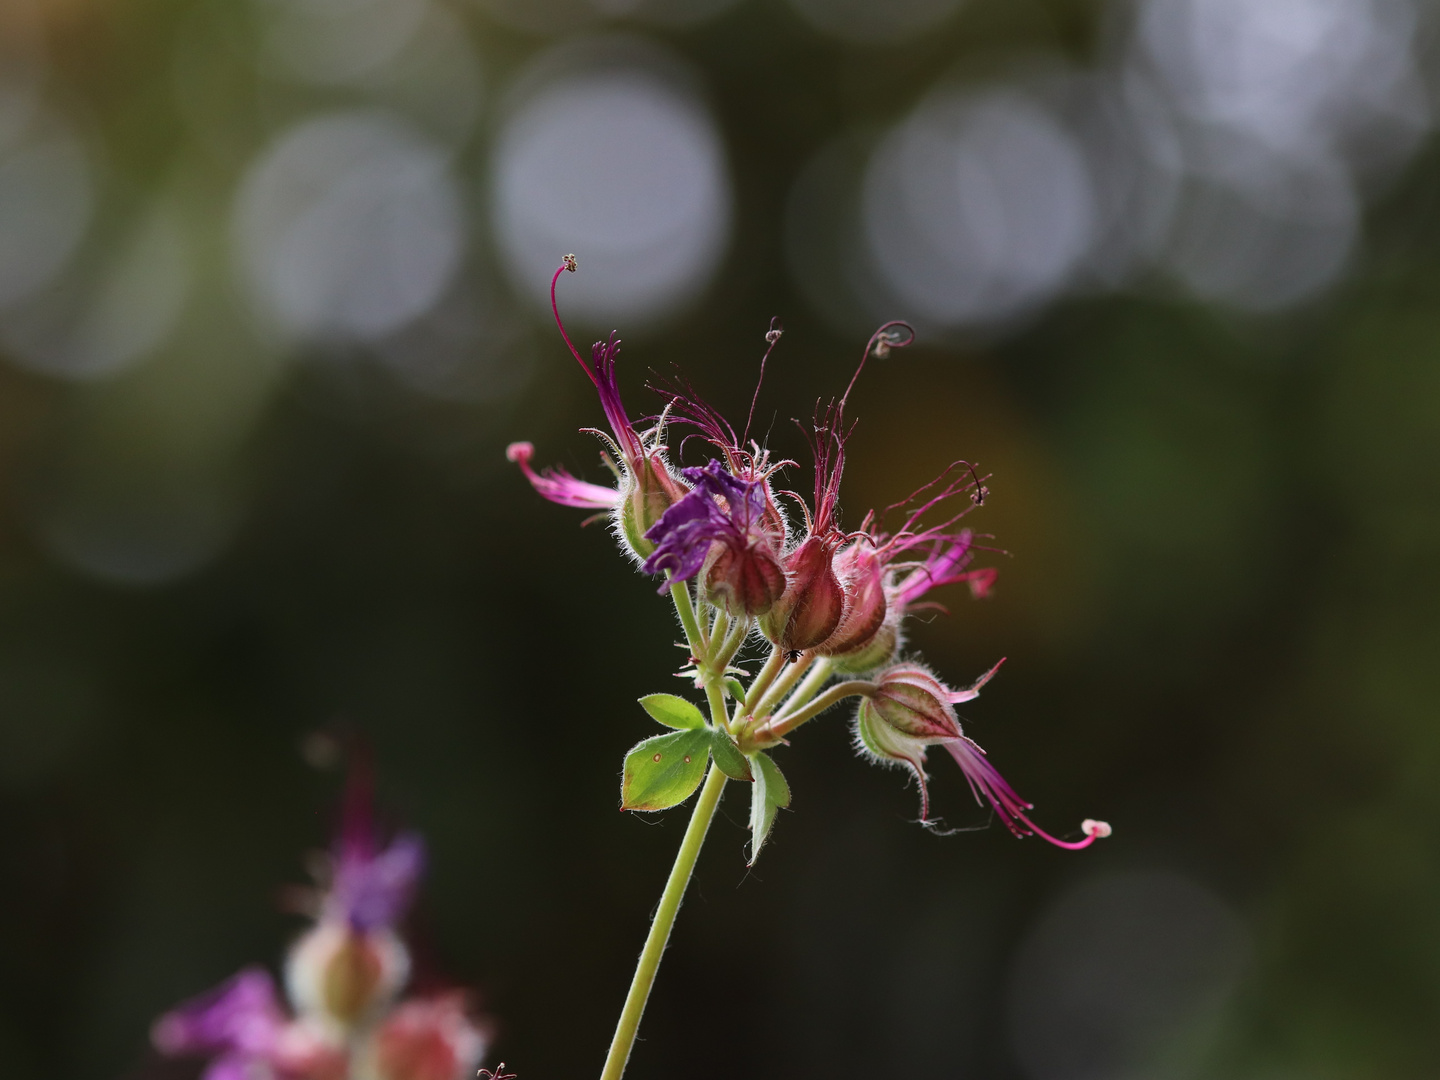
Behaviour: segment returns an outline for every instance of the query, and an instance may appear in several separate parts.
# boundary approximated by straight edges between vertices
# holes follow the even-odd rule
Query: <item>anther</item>
[[[570,272],[576,272],[578,267],[576,254],[570,253],[563,256],[563,262],[566,270]]]

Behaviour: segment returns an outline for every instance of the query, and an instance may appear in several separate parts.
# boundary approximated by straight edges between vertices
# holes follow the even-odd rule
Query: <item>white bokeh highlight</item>
[[[171,335],[191,286],[193,259],[184,227],[175,209],[163,201],[145,209],[121,230],[111,243],[77,261],[74,269],[36,301],[0,315],[0,337],[14,361],[33,370],[73,379],[91,379],[119,374],[153,354]]]
[[[928,100],[876,147],[865,178],[862,209],[864,234],[874,263],[908,317],[939,327],[956,327],[1010,318],[1060,293],[1088,251],[1096,232],[1096,211],[1090,178],[1081,148],[1065,127],[1039,104],[1013,91],[995,90],[976,95],[944,91]]]
[[[459,265],[465,242],[465,223],[447,152],[399,117],[384,112],[356,111],[313,118],[282,134],[250,169],[241,186],[231,224],[239,269],[259,312],[283,332],[312,340],[369,341],[396,330],[428,310],[440,297]]]
[[[64,268],[86,232],[93,210],[95,186],[89,154],[77,135],[58,116],[38,109],[27,115],[23,124],[16,122],[8,143],[0,143],[0,311],[22,302],[52,281]]]
[[[578,253],[583,272],[565,282],[566,310],[583,321],[637,324],[663,317],[696,295],[708,283],[724,251],[731,221],[730,183],[721,137],[706,107],[679,82],[637,56],[633,62],[615,61],[587,69],[585,65],[542,82],[515,104],[494,144],[492,219],[505,267],[521,292],[546,305],[550,276],[566,252]]]

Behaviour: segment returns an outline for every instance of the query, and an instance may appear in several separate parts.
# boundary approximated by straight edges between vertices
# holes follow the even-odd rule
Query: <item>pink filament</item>
[[[557,326],[567,346],[592,383],[598,387],[599,383],[597,376],[590,365],[586,363],[574,345],[565,328],[558,311],[558,304],[556,298],[556,285],[561,274],[572,267],[569,262],[563,262],[553,275],[550,290],[552,309]]]

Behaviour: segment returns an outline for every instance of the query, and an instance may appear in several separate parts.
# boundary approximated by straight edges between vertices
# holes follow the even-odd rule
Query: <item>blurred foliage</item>
[[[424,396],[360,354],[290,355],[235,314],[219,217],[241,164],[278,115],[299,115],[325,93],[302,89],[264,101],[193,0],[46,0],[50,78],[107,147],[100,222],[171,191],[198,251],[196,298],[162,353],[111,378],[75,382],[0,366],[0,1072],[15,1080],[157,1075],[145,1038],[154,1015],[254,959],[274,959],[300,925],[275,900],[329,833],[338,780],[306,763],[317,732],[358,731],[375,747],[384,806],[431,841],[434,863],[417,913],[421,977],[475,985],[499,1023],[497,1053],[525,1079],[582,1075],[598,1066],[683,821],[615,813],[621,754],[652,728],[633,700],[673,688],[673,618],[600,530],[538,499],[502,459],[506,442],[522,437],[593,478],[595,403],[554,336],[537,321],[512,347],[535,371],[519,393],[477,403]],[[955,684],[1008,655],[1005,672],[968,713],[972,731],[1048,824],[1106,817],[1116,837],[1079,857],[990,830],[939,838],[912,825],[914,791],[853,759],[844,718],[821,721],[778,755],[795,794],[755,872],[744,871],[744,806],[731,792],[682,913],[630,1073],[633,1077],[1022,1076],[1006,1023],[1007,971],[1027,928],[1071,884],[1114,871],[1161,867],[1203,882],[1248,922],[1253,954],[1239,989],[1203,1034],[1179,1034],[1159,1075],[1298,1080],[1428,1077],[1440,1070],[1440,727],[1440,221],[1440,156],[1426,151],[1377,205],[1350,280],[1291,313],[1244,317],[1155,290],[1065,300],[1007,333],[920,345],[868,371],[858,393],[847,510],[889,503],[961,455],[991,474],[992,497],[974,520],[1003,551],[997,596],[915,627],[912,641]],[[784,269],[782,211],[792,180],[814,149],[847,128],[893,121],[944,71],[1052,49],[1085,58],[1105,32],[1099,4],[975,0],[921,41],[873,49],[825,40],[782,5],[751,0],[693,28],[646,28],[693,61],[707,79],[730,155],[739,210],[722,272],[688,313],[626,339],[626,393],[639,403],[644,372],[677,362],[731,415],[744,410],[770,315],[787,321],[763,407],[780,452],[802,455],[789,419],[843,386],[861,342],[837,336],[809,309]],[[98,490],[116,507],[198,481],[221,497],[225,542],[191,574],[150,586],[97,581],[46,538],[47,507]],[[463,10],[483,63],[487,105],[544,39]],[[983,824],[958,777],[938,768],[933,794],[952,823]],[[488,114],[463,153],[481,165]]]

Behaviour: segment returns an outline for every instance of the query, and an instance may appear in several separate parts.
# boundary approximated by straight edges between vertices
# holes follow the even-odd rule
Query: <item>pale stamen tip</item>
[[[506,458],[511,462],[518,462],[532,456],[534,451],[533,444],[522,441],[509,444],[506,449]]]
[[[577,258],[574,253],[570,253],[563,256],[563,261],[565,269],[570,272],[576,272],[578,268]]]
[[[1108,822],[1092,819],[1085,819],[1082,823],[1081,829],[1086,835],[1098,839],[1111,837],[1113,830]]]

